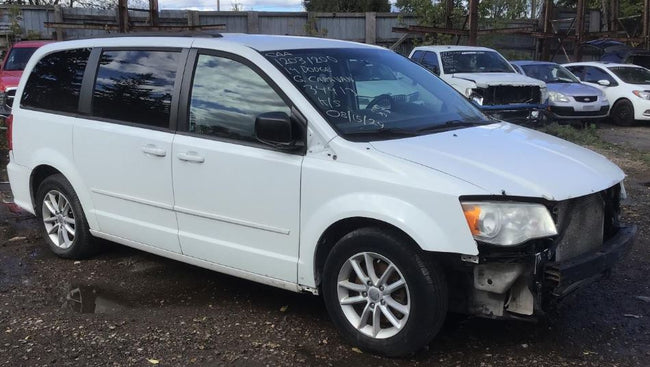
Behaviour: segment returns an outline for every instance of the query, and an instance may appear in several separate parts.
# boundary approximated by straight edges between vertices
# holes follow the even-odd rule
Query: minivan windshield
[[[445,74],[464,73],[478,73],[501,72],[513,73],[515,72],[506,60],[496,52],[484,50],[476,51],[449,51],[441,52],[441,58],[443,69]]]
[[[337,131],[343,138],[358,141],[381,140],[426,134],[491,122],[463,96],[433,74],[406,58],[390,51],[377,49],[339,48],[267,51],[262,54],[294,83]]]
[[[18,47],[12,49],[7,57],[3,70],[10,71],[24,70],[30,58],[37,48],[27,47]]]
[[[526,75],[536,79],[541,80],[547,83],[581,83],[571,72],[561,65],[555,64],[530,64],[528,65],[521,65]]]

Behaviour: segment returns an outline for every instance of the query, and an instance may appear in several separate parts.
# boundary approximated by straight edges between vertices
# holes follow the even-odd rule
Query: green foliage
[[[328,32],[329,31],[325,28],[321,29],[318,29],[316,21],[316,18],[312,17],[309,17],[304,27],[305,27],[305,31],[306,35],[314,37],[326,37]]]
[[[388,0],[304,0],[303,5],[306,11],[321,12],[390,12],[391,6]]]
[[[580,145],[595,146],[604,146],[605,143],[600,139],[597,132],[597,128],[595,124],[591,124],[583,129],[577,129],[570,125],[561,125],[556,122],[554,122],[539,129],[540,131],[572,142]]]
[[[479,17],[483,18],[500,19],[508,19],[508,20],[525,18],[529,10],[529,0],[483,0],[479,2],[478,8],[479,12]]]

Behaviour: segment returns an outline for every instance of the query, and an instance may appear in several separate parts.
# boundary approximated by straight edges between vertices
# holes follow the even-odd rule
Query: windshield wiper
[[[436,132],[447,131],[467,127],[471,127],[490,124],[494,123],[493,121],[485,120],[471,120],[467,121],[463,120],[451,120],[444,123],[444,124],[429,126],[415,130],[416,133],[420,134],[430,132]]]

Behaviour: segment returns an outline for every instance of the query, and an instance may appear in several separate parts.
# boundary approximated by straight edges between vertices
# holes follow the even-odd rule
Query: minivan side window
[[[258,115],[269,112],[283,112],[290,116],[290,108],[268,83],[255,71],[243,63],[227,58],[212,55],[200,54],[197,60],[192,86],[189,113],[189,132],[199,134],[253,142],[257,142],[255,135],[255,120]]]
[[[109,50],[102,53],[93,92],[92,112],[93,116],[161,128],[168,128],[170,121],[170,111],[173,91],[178,65],[180,61],[180,52],[172,51],[132,50]]]
[[[80,92],[83,76],[90,53],[90,49],[83,48],[56,52],[48,55],[39,60],[32,70],[25,86],[21,101],[21,107],[32,108],[69,113],[77,112]]]

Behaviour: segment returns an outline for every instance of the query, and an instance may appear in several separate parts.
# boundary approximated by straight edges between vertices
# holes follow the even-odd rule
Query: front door
[[[174,208],[177,214],[181,247],[185,255],[273,278],[292,282],[296,282],[299,236],[300,179],[303,156],[271,149],[256,140],[254,130],[256,116],[268,112],[284,112],[290,115],[290,108],[282,97],[244,60],[219,54],[199,52],[195,57],[195,67],[191,82],[186,86],[188,98],[186,130],[178,132],[173,144],[172,163],[175,203]]]

